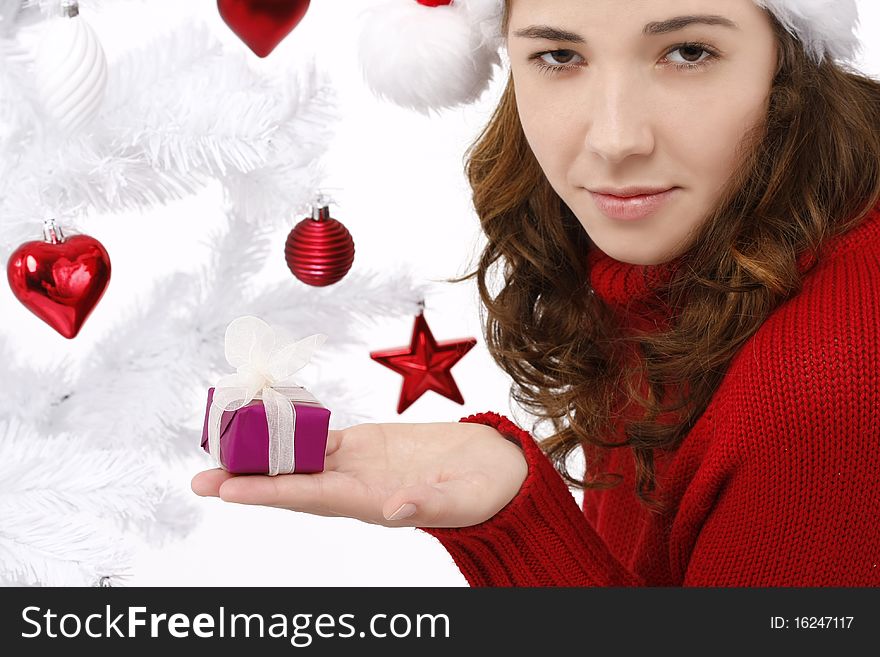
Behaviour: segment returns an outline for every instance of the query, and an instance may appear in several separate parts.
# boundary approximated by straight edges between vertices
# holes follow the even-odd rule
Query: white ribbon
[[[313,354],[328,338],[323,334],[315,334],[297,341],[281,339],[272,327],[255,316],[242,316],[228,324],[225,335],[225,356],[230,365],[236,368],[236,373],[222,377],[215,386],[208,422],[209,451],[220,467],[220,430],[223,411],[236,411],[256,399],[261,399],[266,412],[269,444],[269,475],[288,474],[295,470],[294,441],[296,416],[292,401],[320,403],[302,386],[290,387],[282,385],[296,372],[308,364]]]

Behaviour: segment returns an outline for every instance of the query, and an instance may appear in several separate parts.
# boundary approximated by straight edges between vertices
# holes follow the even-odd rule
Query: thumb
[[[485,519],[479,517],[480,512],[471,501],[479,497],[474,495],[474,485],[470,482],[458,479],[431,484],[420,484],[399,489],[384,503],[382,511],[386,520],[408,526],[447,527],[460,527],[478,523]]]

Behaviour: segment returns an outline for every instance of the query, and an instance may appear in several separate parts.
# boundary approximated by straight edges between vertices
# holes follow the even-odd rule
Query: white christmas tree
[[[226,325],[237,316],[250,313],[301,336],[322,332],[331,334],[326,349],[365,348],[358,339],[358,326],[384,316],[413,316],[426,292],[405,273],[362,274],[356,266],[339,284],[323,288],[307,287],[292,278],[266,283],[257,279],[268,253],[279,251],[271,236],[292,218],[308,215],[323,180],[319,159],[334,130],[334,94],[313,60],[273,75],[254,71],[243,51],[231,52],[200,22],[186,22],[144,46],[108,60],[105,92],[97,114],[83,130],[66,131],[48,109],[33,72],[35,48],[58,15],[62,0],[0,0],[0,249],[4,264],[18,244],[38,238],[44,217],[55,217],[65,226],[87,234],[90,216],[133,209],[146,210],[220,184],[225,198],[226,216],[203,218],[212,258],[196,275],[168,268],[157,272],[150,296],[133,306],[79,363],[68,358],[43,369],[19,360],[0,329],[0,518],[0,584],[73,585],[125,582],[137,540],[147,539],[152,544],[183,537],[199,516],[189,500],[172,493],[162,473],[198,449],[207,387],[230,370],[221,349]],[[344,380],[325,378],[308,388],[333,411],[331,427],[343,427],[369,418]],[[89,2],[86,9],[97,14],[108,2]],[[89,20],[85,11],[71,20]]]

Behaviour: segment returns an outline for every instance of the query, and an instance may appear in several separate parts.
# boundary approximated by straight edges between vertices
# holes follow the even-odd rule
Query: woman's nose
[[[618,161],[632,155],[649,153],[653,150],[655,124],[653,118],[656,107],[645,92],[645,84],[633,75],[627,76],[617,73],[594,76],[594,84],[589,85],[586,114],[587,127],[585,136],[586,146],[590,152],[610,161]]]

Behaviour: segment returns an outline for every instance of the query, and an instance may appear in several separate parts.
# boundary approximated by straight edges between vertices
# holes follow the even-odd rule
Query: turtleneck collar
[[[685,253],[671,261],[654,265],[636,265],[614,259],[593,244],[587,254],[590,285],[597,297],[617,313],[624,325],[648,328],[662,324],[668,319],[672,311],[655,293],[660,284],[668,281],[685,259]],[[880,232],[880,205],[877,205],[857,227],[831,240],[824,245],[823,252],[829,257],[856,246]],[[798,270],[803,274],[813,265],[816,259],[812,253],[805,251],[797,257]]]
[[[590,285],[597,297],[626,320],[657,320],[662,313],[653,304],[659,301],[655,293],[659,286],[670,279],[684,259],[684,254],[669,262],[652,265],[640,265],[628,263],[613,258],[594,245],[588,250],[587,259],[589,269]]]

